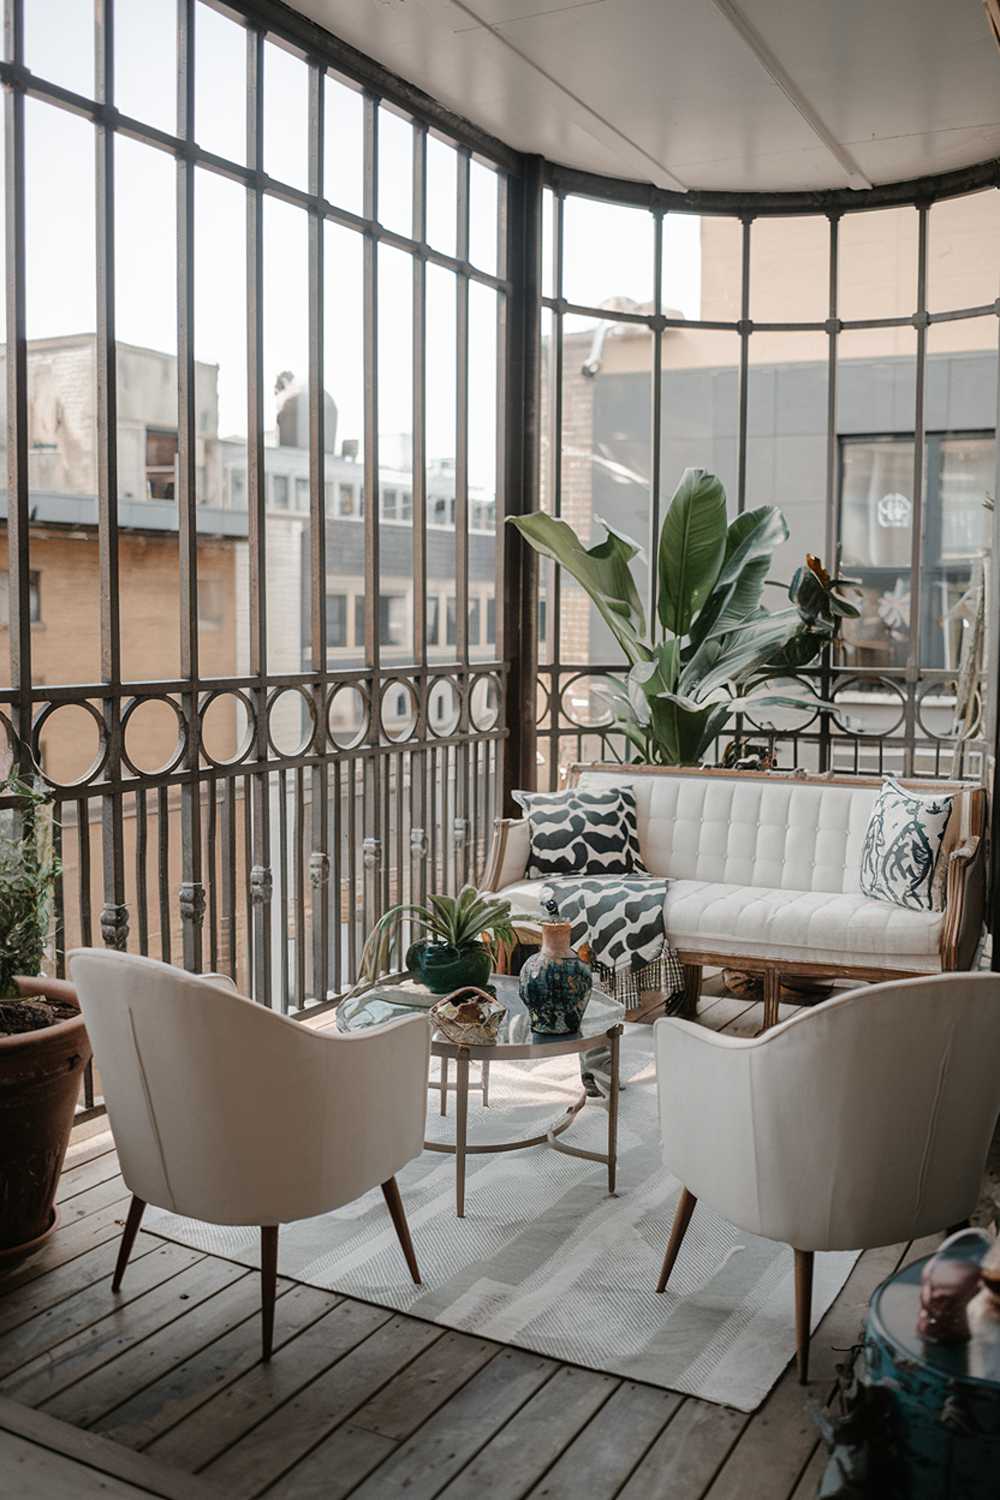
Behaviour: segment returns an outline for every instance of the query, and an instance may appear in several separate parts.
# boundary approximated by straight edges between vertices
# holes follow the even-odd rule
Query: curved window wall
[[[595,542],[606,519],[653,555],[661,517],[686,466],[714,470],[725,483],[730,513],[773,503],[784,511],[791,535],[776,555],[769,605],[780,606],[783,588],[808,551],[856,582],[860,619],[848,622],[830,655],[804,675],[817,696],[836,701],[837,712],[778,711],[738,727],[755,743],[775,750],[781,767],[936,776],[984,774],[988,714],[985,688],[995,656],[992,501],[997,487],[997,380],[1000,297],[1000,191],[995,187],[914,205],[799,211],[730,196],[717,212],[678,211],[676,195],[648,190],[649,207],[597,198],[598,184],[569,169],[550,168],[543,221],[541,503]],[[625,753],[597,687],[601,674],[621,667],[613,641],[581,589],[545,565],[540,573],[539,734],[540,783],[556,786],[561,765]],[[649,612],[655,601],[655,580],[643,561],[635,563]],[[619,184],[624,199],[636,198],[635,184]]]

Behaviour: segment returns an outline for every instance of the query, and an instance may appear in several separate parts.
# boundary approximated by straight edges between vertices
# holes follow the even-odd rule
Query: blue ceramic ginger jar
[[[534,1032],[552,1034],[569,1034],[577,1031],[590,998],[592,984],[591,969],[570,947],[570,924],[566,922],[542,923],[542,940],[540,950],[525,961],[520,974],[520,996],[529,1015]]]

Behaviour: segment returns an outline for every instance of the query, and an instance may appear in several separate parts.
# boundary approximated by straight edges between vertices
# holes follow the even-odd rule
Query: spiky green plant
[[[514,942],[510,902],[482,895],[471,885],[465,885],[455,897],[441,894],[428,895],[428,905],[399,904],[388,909],[377,922],[366,943],[362,954],[359,977],[359,983],[372,983],[392,968],[394,951],[398,949],[404,922],[408,920],[412,926],[432,940],[459,950],[478,942],[483,943],[493,951]]]
[[[12,774],[0,783],[0,800],[8,804],[0,810],[0,999],[16,996],[15,975],[38,975],[42,966],[48,935],[52,893],[62,866],[52,847],[52,821],[48,811],[50,796]]]

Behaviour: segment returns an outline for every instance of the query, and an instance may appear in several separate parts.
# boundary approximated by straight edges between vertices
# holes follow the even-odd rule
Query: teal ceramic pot
[[[526,959],[520,974],[520,995],[527,1011],[534,1031],[549,1034],[568,1034],[578,1031],[591,994],[592,980],[590,967],[571,951],[569,940],[571,924],[555,922],[542,924],[542,942],[539,952]]]
[[[447,944],[423,940],[415,943],[408,949],[405,960],[407,969],[413,979],[437,995],[447,995],[459,988],[470,986],[481,988],[488,982],[492,967],[491,954],[484,945],[476,942],[459,949]]]

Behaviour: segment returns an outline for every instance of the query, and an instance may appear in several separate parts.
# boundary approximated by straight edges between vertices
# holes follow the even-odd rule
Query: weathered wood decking
[[[897,1265],[928,1247],[902,1244],[865,1253],[814,1337],[810,1388],[799,1388],[791,1366],[753,1417],[496,1344],[286,1280],[280,1282],[275,1356],[268,1367],[259,1362],[259,1277],[242,1267],[141,1233],[120,1295],[112,1299],[110,1278],[128,1198],[110,1135],[96,1123],[71,1144],[61,1187],[62,1226],[35,1259],[0,1277],[0,1399],[0,1496],[155,1495],[196,1500],[205,1495],[374,1500],[490,1499],[577,1500],[803,1500],[814,1495],[823,1460],[807,1402],[829,1400],[840,1353],[855,1341],[870,1292]],[[705,1024],[737,1034],[756,1031],[761,1012],[739,1000],[706,995],[699,1015]]]

